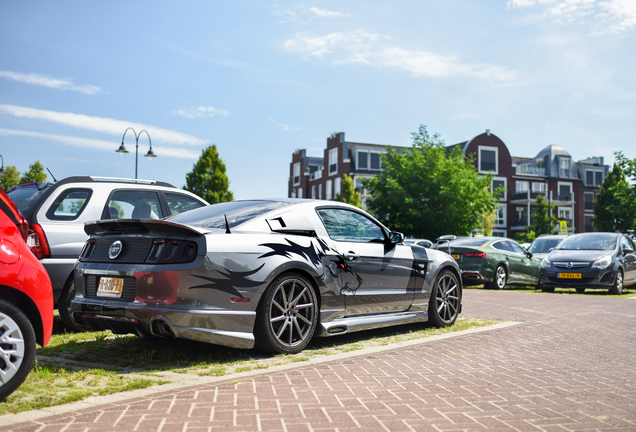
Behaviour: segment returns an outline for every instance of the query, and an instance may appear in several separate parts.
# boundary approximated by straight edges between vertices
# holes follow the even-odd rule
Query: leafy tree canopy
[[[5,173],[0,175],[0,184],[2,189],[6,191],[11,187],[15,185],[20,184],[20,174],[15,166],[7,166],[5,169]]]
[[[21,183],[34,182],[43,182],[47,181],[47,175],[44,171],[44,168],[40,162],[36,160],[36,162],[30,165],[28,170],[22,175],[19,182]]]
[[[613,167],[606,177],[596,197],[594,204],[594,218],[592,223],[598,230],[603,232],[626,231],[634,228],[636,221],[636,191],[633,186],[630,186],[625,175],[626,173],[633,178],[636,177],[636,161],[627,160],[620,152],[616,154],[617,160]]]
[[[530,227],[537,237],[538,236],[544,234],[551,234],[555,226],[556,221],[556,217],[554,214],[554,205],[550,205],[548,201],[544,199],[542,195],[538,195],[536,200],[537,206],[535,211],[532,215],[532,223]]]
[[[211,204],[230,201],[234,199],[233,194],[229,189],[229,180],[226,174],[226,166],[219,156],[216,145],[212,145],[203,150],[200,158],[194,165],[192,171],[186,174],[186,183],[184,189],[197,195]]]
[[[344,173],[342,183],[342,194],[338,194],[336,197],[337,200],[343,202],[350,204],[359,208],[362,208],[361,203],[361,196],[359,192],[355,190],[353,178],[347,174]]]
[[[364,187],[368,189],[372,196],[367,201],[368,208],[386,225],[407,235],[419,238],[428,238],[433,240],[444,234],[468,235],[471,230],[481,225],[483,214],[492,213],[497,207],[497,199],[494,193],[490,191],[491,176],[479,176],[475,169],[473,158],[465,156],[457,146],[448,155],[443,142],[437,134],[430,136],[424,126],[420,126],[419,131],[413,134],[413,145],[411,149],[399,154],[392,146],[382,158],[382,172],[378,176],[363,181]]]

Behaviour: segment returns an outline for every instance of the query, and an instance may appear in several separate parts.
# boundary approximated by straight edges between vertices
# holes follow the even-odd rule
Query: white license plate
[[[98,297],[121,298],[123,290],[123,284],[124,280],[122,278],[118,278],[102,277],[99,283],[96,294]]]

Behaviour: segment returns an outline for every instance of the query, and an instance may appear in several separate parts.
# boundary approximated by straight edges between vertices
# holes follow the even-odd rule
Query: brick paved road
[[[484,430],[505,431],[636,430],[636,300],[595,297],[467,290],[464,301],[464,316],[522,321],[521,325],[372,354],[364,354],[345,360],[305,366],[283,372],[268,373],[240,380],[186,387],[178,391],[164,392],[10,426],[6,430],[25,431],[245,431],[268,430],[302,431],[321,430],[355,431]]]

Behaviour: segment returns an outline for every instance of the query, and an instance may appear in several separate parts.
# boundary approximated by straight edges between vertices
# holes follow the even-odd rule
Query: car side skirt
[[[339,335],[347,333],[385,327],[394,325],[428,321],[428,313],[425,309],[424,310],[410,311],[395,313],[391,313],[339,318],[329,322],[325,322],[321,323],[320,331],[317,336],[323,337]]]

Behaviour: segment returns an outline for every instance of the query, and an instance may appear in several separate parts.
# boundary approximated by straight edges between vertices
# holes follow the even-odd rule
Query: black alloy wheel
[[[612,294],[617,295],[621,295],[623,292],[624,281],[623,278],[623,273],[622,269],[618,269],[617,272],[613,286],[609,289],[609,293]]]
[[[305,348],[313,336],[317,326],[318,316],[318,303],[315,291],[310,281],[300,273],[286,273],[275,279],[269,286],[265,292],[257,310],[257,322],[255,328],[256,344],[263,352],[279,354],[291,354],[300,352]]]
[[[444,327],[452,325],[456,321],[461,305],[462,294],[460,285],[457,276],[450,270],[446,269],[440,273],[434,283],[434,287],[429,302],[429,306],[428,315],[429,323],[436,327]]]
[[[62,292],[58,301],[58,308],[61,320],[67,330],[75,332],[83,332],[88,329],[79,325],[78,325],[72,316],[70,306],[71,308],[71,302],[75,296],[75,289],[74,282],[72,279],[69,284],[68,282],[62,291]]]

